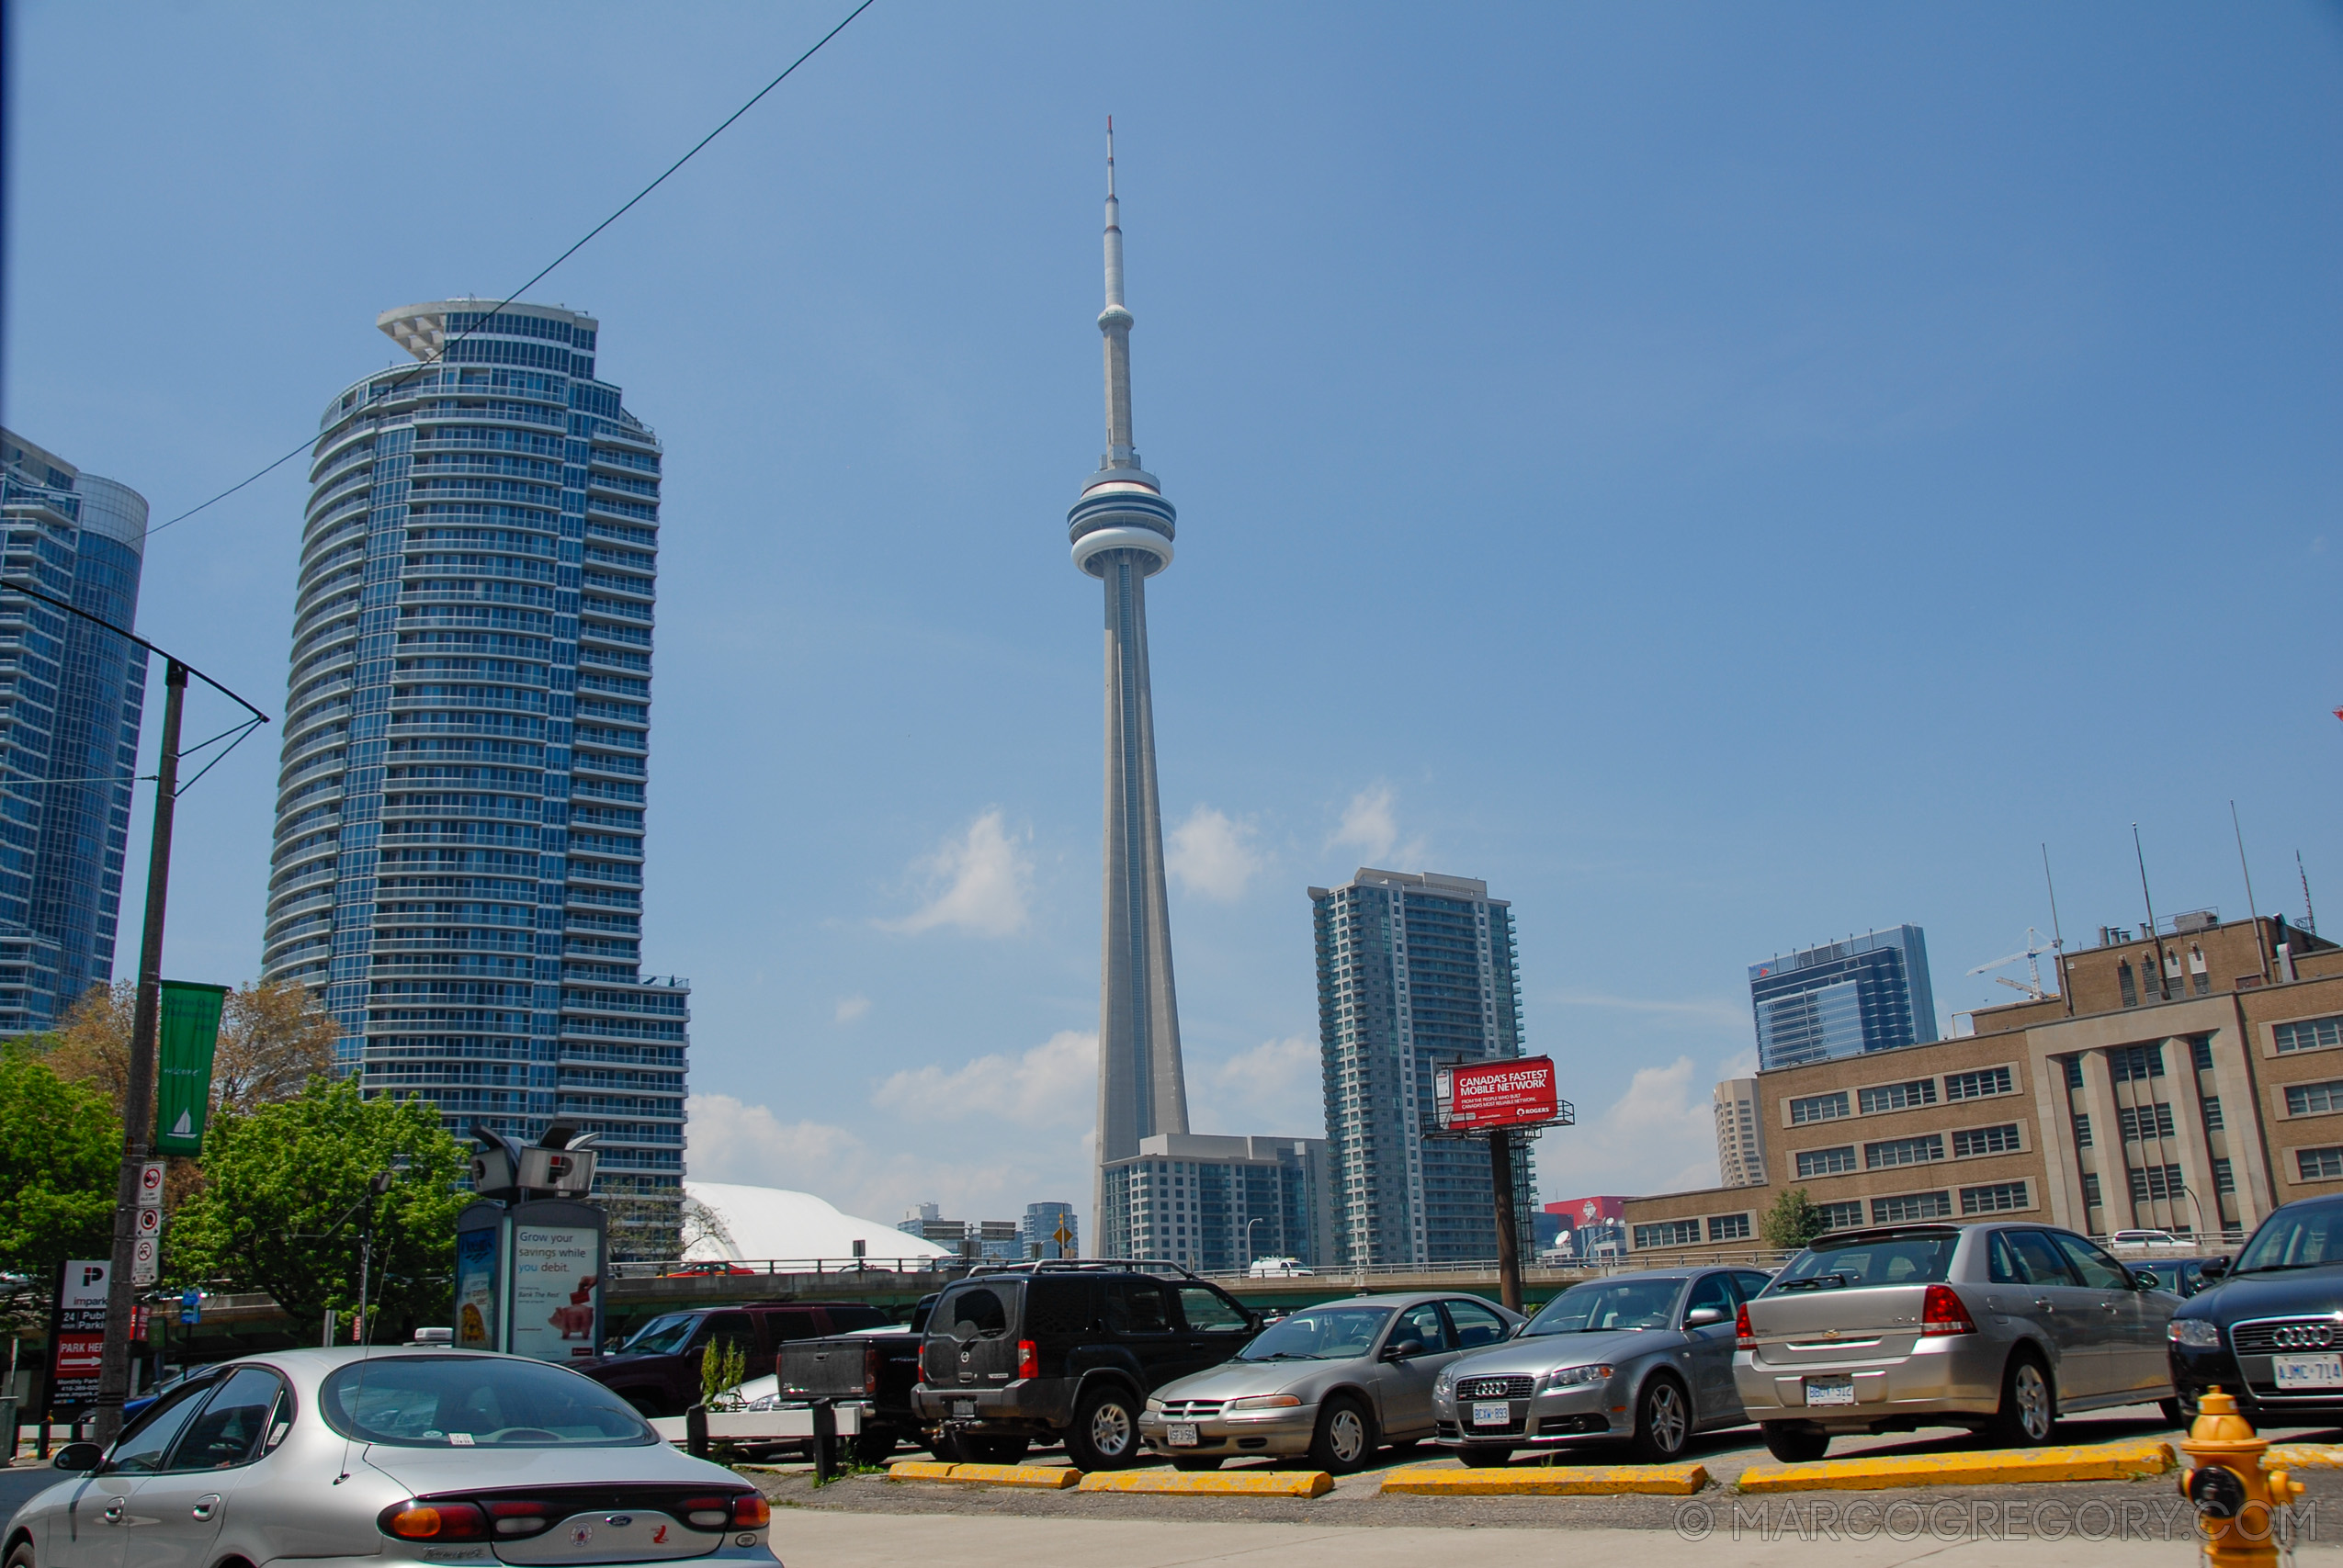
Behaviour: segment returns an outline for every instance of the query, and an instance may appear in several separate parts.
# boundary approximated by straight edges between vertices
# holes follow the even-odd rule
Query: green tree
[[[470,1197],[455,1184],[469,1168],[469,1153],[443,1129],[436,1108],[418,1099],[364,1099],[355,1083],[319,1078],[290,1099],[221,1116],[206,1131],[205,1187],[179,1207],[164,1243],[165,1265],[175,1280],[225,1280],[235,1288],[267,1292],[300,1325],[316,1323],[328,1306],[343,1313],[357,1306],[363,1237],[371,1224],[371,1310],[391,1321],[444,1315],[447,1304],[456,1216]],[[369,1184],[403,1155],[404,1172],[378,1196]]]
[[[110,1248],[123,1134],[119,1121],[101,1090],[63,1080],[46,1064],[42,1041],[28,1039],[0,1043],[0,1272],[25,1276],[33,1287],[45,1290],[61,1260],[107,1256]]]
[[[1763,1239],[1769,1247],[1787,1251],[1801,1248],[1829,1229],[1824,1211],[1811,1201],[1805,1188],[1794,1188],[1783,1191],[1763,1214],[1760,1224]]]

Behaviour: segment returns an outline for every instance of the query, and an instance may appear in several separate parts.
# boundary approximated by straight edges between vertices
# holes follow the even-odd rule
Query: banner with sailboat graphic
[[[214,1059],[227,987],[164,980],[161,983],[158,1034],[156,1153],[164,1155],[198,1156],[210,1100]]]

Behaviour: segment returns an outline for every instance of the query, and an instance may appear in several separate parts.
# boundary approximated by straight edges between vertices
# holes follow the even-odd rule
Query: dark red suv
[[[893,1320],[881,1309],[863,1303],[840,1302],[790,1302],[705,1307],[662,1314],[638,1328],[617,1350],[606,1356],[565,1364],[607,1385],[648,1416],[679,1416],[701,1397],[701,1359],[709,1346],[729,1340],[742,1347],[747,1378],[754,1379],[772,1372],[780,1344],[889,1325]]]

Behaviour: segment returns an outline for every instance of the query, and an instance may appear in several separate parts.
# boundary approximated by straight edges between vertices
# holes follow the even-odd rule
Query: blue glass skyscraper
[[[112,979],[121,881],[147,671],[145,651],[120,636],[23,595],[0,594],[0,671],[8,698],[0,710],[0,1035],[48,1028],[85,991]],[[85,472],[9,432],[0,431],[0,508],[6,534],[6,576],[127,629],[134,628],[148,513],[145,499],[121,483]]]
[[[460,1136],[477,1122],[529,1143],[556,1122],[601,1134],[596,1196],[611,1209],[613,1256],[673,1256],[679,1232],[688,987],[639,974],[661,445],[595,371],[598,322],[565,309],[451,299],[384,312],[377,324],[423,363],[365,377],[326,406],[313,456],[294,636],[266,940],[266,974],[318,986],[342,1030],[338,1063],[369,1091],[423,1095]]]
[[[1766,1070],[1935,1040],[1937,1033],[1923,931],[1908,924],[1811,948],[1748,967],[1761,1069]]]

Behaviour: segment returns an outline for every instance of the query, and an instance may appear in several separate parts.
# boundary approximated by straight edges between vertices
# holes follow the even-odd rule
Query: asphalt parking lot
[[[750,1472],[780,1510],[1067,1519],[1222,1521],[1370,1527],[1617,1529],[1726,1536],[1737,1529],[1755,1540],[1829,1534],[1844,1527],[1851,1500],[1867,1499],[1873,1511],[1892,1503],[1919,1508],[1919,1531],[1950,1539],[2194,1540],[2193,1521],[2171,1475],[2137,1482],[2088,1482],[1740,1497],[1731,1488],[1741,1469],[1771,1459],[1753,1426],[1695,1439],[1687,1456],[1710,1470],[1711,1486],[1694,1497],[1637,1496],[1445,1498],[1380,1494],[1380,1471],[1402,1465],[1457,1463],[1435,1448],[1383,1456],[1375,1467],[1337,1480],[1333,1491],[1318,1499],[1094,1494],[889,1481],[883,1473],[851,1474],[817,1489],[807,1465]],[[2086,1444],[2158,1437],[2178,1444],[2185,1433],[2164,1424],[2153,1406],[2138,1406],[2063,1421],[2058,1442]],[[2343,1472],[2307,1472],[2303,1548],[2343,1548]],[[1975,1450],[1977,1438],[1955,1427],[1839,1439],[1831,1446],[1832,1459],[1865,1454],[1923,1454]],[[1633,1463],[1623,1444],[1590,1440],[1564,1450],[1556,1463]],[[2280,1428],[2262,1434],[2273,1440],[2343,1441],[2336,1431]],[[1036,1450],[1026,1462],[1065,1465],[1062,1450]],[[1536,1464],[1544,1456],[1523,1450],[1515,1463]]]

